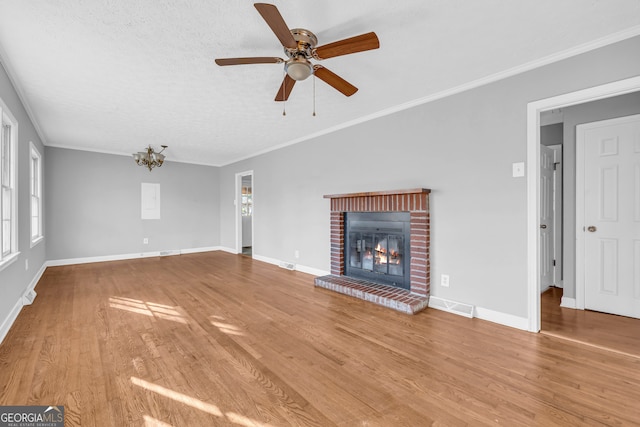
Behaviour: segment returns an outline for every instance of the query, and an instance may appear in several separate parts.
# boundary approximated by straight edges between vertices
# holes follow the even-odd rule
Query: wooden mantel
[[[372,192],[350,193],[343,194],[327,195],[322,196],[327,199],[344,198],[365,197],[387,195],[393,195],[416,194],[428,194],[432,191],[430,189],[420,188],[415,189],[395,190]]]

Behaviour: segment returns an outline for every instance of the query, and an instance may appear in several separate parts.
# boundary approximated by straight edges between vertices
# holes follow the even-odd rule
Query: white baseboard
[[[279,265],[281,261],[277,259],[264,256],[256,254],[253,254],[252,257],[255,260],[275,265]]]
[[[47,266],[60,266],[80,264],[88,263],[103,262],[151,257],[159,257],[161,252],[147,252],[145,253],[127,254],[113,255],[89,257],[63,259],[51,260],[47,261]]]
[[[295,266],[294,270],[304,273],[317,276],[324,276],[330,274],[330,273],[324,270],[298,264],[294,264]],[[284,262],[287,262],[277,259],[254,254],[253,259],[275,265],[279,265]]]
[[[566,308],[577,309],[576,299],[574,298],[563,297],[561,298],[561,302],[560,306]]]
[[[192,248],[179,250],[183,254],[187,254],[196,253],[209,252],[222,250],[222,247],[218,246],[214,246],[212,247],[208,247]]]
[[[436,309],[471,318],[475,317],[479,319],[488,321],[506,326],[528,331],[528,319],[521,317],[480,307],[462,303],[446,300],[442,298],[431,295],[429,301],[428,307],[432,309]],[[462,312],[457,312],[448,308],[449,303],[455,306],[457,304],[464,309]]]
[[[113,255],[66,259],[50,260],[45,264],[48,266],[58,266],[79,264],[101,262],[124,260],[164,256],[166,254],[171,255],[195,253],[212,251],[223,250],[221,247],[204,247],[200,248],[194,248],[175,250],[159,251]]]
[[[325,276],[330,274],[330,272],[328,271],[323,270],[298,264],[297,266],[296,264],[296,270],[304,273],[316,276]]]
[[[17,318],[23,306],[24,306],[22,296],[35,289],[35,288],[47,267],[46,261],[38,271],[20,297],[16,302],[14,306],[7,316],[2,322],[0,326],[0,344],[4,340],[11,327]]]
[[[15,304],[13,308],[9,313],[0,326],[0,345],[8,333],[11,327],[17,318],[23,306],[22,299],[22,295]]]
[[[527,318],[513,315],[505,313],[499,312],[484,308],[480,307],[475,307],[475,313],[476,317],[480,319],[519,329],[529,331],[529,322]]]
[[[238,253],[234,248],[219,246],[221,247],[217,247],[218,249],[216,250],[219,250],[233,254],[238,254]]]

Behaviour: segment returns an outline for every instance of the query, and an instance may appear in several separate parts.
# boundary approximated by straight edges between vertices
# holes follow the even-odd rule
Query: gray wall
[[[47,209],[46,222],[48,233],[46,249],[48,260],[55,260],[142,253],[169,250],[213,247],[219,245],[219,168],[186,164],[168,161],[161,167],[149,172],[146,168],[137,166],[131,157],[57,148],[46,147],[46,158],[45,189],[47,196]],[[159,183],[161,188],[161,220],[141,220],[141,183]],[[149,244],[143,245],[143,237],[149,238]],[[167,150],[167,159],[171,156],[170,146]],[[141,148],[132,146],[132,151]]]
[[[46,259],[45,250],[45,243],[48,238],[48,228],[44,228],[45,239],[31,249],[30,246],[30,141],[33,142],[43,157],[44,167],[46,171],[46,154],[40,139],[3,67],[0,65],[0,97],[9,109],[18,122],[18,181],[17,185],[18,213],[18,249],[20,253],[18,260],[0,272],[0,328],[5,320],[44,264]],[[29,260],[29,269],[25,270],[25,260]],[[48,213],[45,205],[44,210],[45,217]],[[43,196],[46,202],[46,192]]]
[[[553,124],[540,127],[540,141],[542,145],[549,146],[555,145],[563,143],[563,125],[564,124],[560,123]]]
[[[234,174],[246,170],[254,170],[254,255],[291,261],[295,250],[301,251],[298,264],[329,271],[329,203],[321,196],[328,194],[427,187],[431,189],[432,226],[432,294],[499,312],[521,317],[527,317],[527,286],[526,179],[511,177],[512,163],[526,160],[526,121],[527,103],[534,101],[638,75],[640,71],[640,36],[484,86],[224,167],[221,173],[221,245],[234,248]],[[439,287],[440,274],[450,274],[450,288]]]
[[[580,124],[637,114],[640,114],[640,92],[630,94],[578,105],[563,109],[564,119],[563,172],[563,188],[564,206],[563,219],[564,223],[563,236],[563,254],[564,266],[563,270],[564,288],[563,296],[570,298],[575,298],[575,269],[576,257],[575,252],[576,230],[576,206],[575,202],[576,194],[576,126]]]

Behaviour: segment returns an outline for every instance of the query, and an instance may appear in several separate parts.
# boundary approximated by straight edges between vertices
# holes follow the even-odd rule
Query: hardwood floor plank
[[[47,268],[37,288],[38,296],[32,305],[24,308],[0,348],[0,404],[64,404],[68,425],[97,426],[149,425],[178,426],[226,425],[301,426],[530,425],[640,425],[640,358],[549,335],[528,333],[499,325],[429,309],[412,316],[314,287],[312,276],[222,252]],[[616,340],[621,341],[635,333],[621,330]]]

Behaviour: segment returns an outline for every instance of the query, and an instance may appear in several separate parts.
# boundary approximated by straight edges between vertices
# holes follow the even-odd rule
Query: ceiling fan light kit
[[[285,71],[293,80],[298,81],[304,80],[310,76],[313,72],[313,68],[310,62],[304,58],[299,57],[293,58],[285,62]]]
[[[214,60],[219,66],[273,63],[284,63],[285,76],[281,86],[276,95],[275,101],[287,101],[295,82],[304,80],[313,74],[346,96],[352,96],[358,89],[345,80],[321,65],[312,63],[311,59],[320,61],[328,58],[350,54],[379,48],[379,40],[374,32],[364,34],[317,47],[318,40],[314,33],[308,30],[299,28],[289,29],[275,5],[263,3],[253,4],[279,40],[284,49],[287,60],[275,57],[229,58],[221,58]]]

